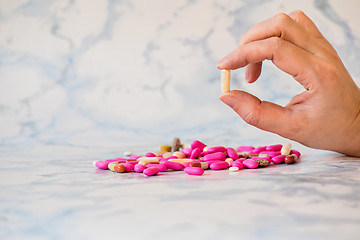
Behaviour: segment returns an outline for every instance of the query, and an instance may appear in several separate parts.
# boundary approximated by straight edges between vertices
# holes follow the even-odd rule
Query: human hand
[[[239,46],[220,61],[217,66],[220,69],[236,69],[245,67],[245,78],[250,83],[255,82],[260,76],[263,60],[269,60],[280,69],[289,74],[304,87],[305,91],[293,97],[289,103],[284,107],[270,102],[262,101],[256,97],[244,91],[234,90],[220,95],[220,100],[232,108],[246,122],[259,128],[299,142],[307,146],[320,149],[330,150],[349,155],[360,157],[360,90],[349,74],[333,47],[323,36],[312,21],[302,11],[296,11],[288,15],[281,13],[254,26],[244,34],[240,41]]]

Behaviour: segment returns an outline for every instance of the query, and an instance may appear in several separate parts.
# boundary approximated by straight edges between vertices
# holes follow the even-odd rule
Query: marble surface
[[[333,45],[356,82],[360,85],[360,30],[359,1],[313,0],[296,1],[274,0],[154,0],[150,1],[142,0],[0,0],[0,239],[219,239],[360,239],[360,160],[328,152],[314,150],[292,143],[305,154],[298,164],[243,171],[231,174],[227,171],[207,172],[203,177],[192,177],[180,172],[149,178],[134,174],[122,175],[96,169],[91,164],[95,160],[117,157],[127,150],[139,153],[157,150],[159,145],[170,142],[174,136],[186,142],[199,139],[210,145],[262,145],[287,141],[276,135],[264,132],[247,125],[217,99],[220,93],[219,70],[214,66],[225,54],[235,48],[242,34],[253,25],[280,12],[288,13],[296,9],[301,9],[312,18],[322,32]],[[293,79],[277,70],[269,62],[265,62],[261,79],[252,85],[244,83],[244,70],[232,71],[232,89],[244,89],[265,100],[286,104],[292,96],[304,90]]]

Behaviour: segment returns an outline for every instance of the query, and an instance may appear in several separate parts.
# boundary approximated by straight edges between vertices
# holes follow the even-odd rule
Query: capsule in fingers
[[[231,73],[229,69],[222,69],[221,72],[221,89],[223,93],[231,91],[230,90],[230,83]]]

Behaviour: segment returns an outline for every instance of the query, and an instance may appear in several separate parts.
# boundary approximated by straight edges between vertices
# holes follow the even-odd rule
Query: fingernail
[[[220,69],[221,69],[221,65],[222,66],[224,61],[226,57],[222,58],[217,64],[216,67]]]
[[[219,97],[221,101],[225,103],[227,105],[232,108],[236,105],[236,98],[234,98],[231,94],[225,93],[223,94]]]

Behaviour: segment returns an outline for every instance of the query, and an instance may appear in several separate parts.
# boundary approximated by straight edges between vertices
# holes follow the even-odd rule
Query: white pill
[[[289,155],[291,150],[292,146],[290,142],[285,143],[282,147],[281,151],[281,155]]]
[[[239,168],[237,167],[230,167],[229,170],[230,171],[234,172],[239,170]]]
[[[134,154],[130,151],[126,151],[125,153],[124,151],[124,155],[129,156],[133,155]]]
[[[221,72],[221,88],[222,92],[229,92],[230,90],[230,83],[231,73],[229,69],[222,69]]]

